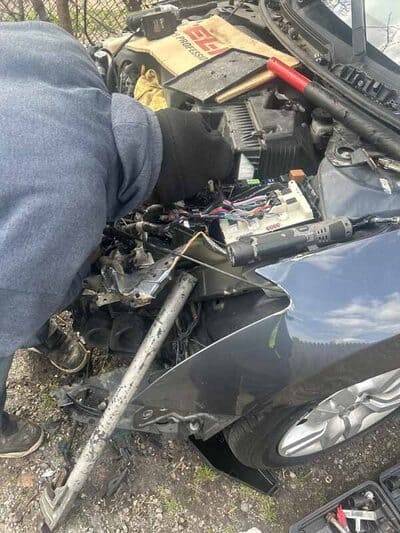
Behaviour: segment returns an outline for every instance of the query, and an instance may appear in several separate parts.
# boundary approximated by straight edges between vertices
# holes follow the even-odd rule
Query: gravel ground
[[[59,531],[63,533],[80,533],[165,532],[186,531],[192,533],[239,533],[256,526],[262,533],[287,532],[290,525],[303,516],[356,484],[368,479],[376,479],[381,470],[399,461],[400,449],[399,433],[400,419],[393,418],[365,436],[356,438],[348,445],[304,466],[277,470],[273,472],[279,480],[279,490],[273,498],[267,497],[234,482],[208,468],[193,449],[187,443],[164,441],[138,434],[126,437],[134,452],[134,459],[128,467],[125,479],[116,493],[110,497],[104,496],[108,481],[124,465],[117,451],[111,446],[98,464],[77,508],[72,514],[66,526]],[[39,451],[25,459],[0,461],[0,533],[12,531],[24,533],[40,531],[40,515],[38,509],[38,494],[48,480],[54,480],[63,468],[64,460],[60,448],[66,441],[71,430],[71,420],[60,413],[51,396],[51,390],[57,385],[71,382],[71,377],[66,377],[52,367],[45,358],[21,351],[16,357],[10,374],[8,407],[10,411],[35,419],[45,427],[47,434],[46,442]],[[78,427],[74,440],[73,455],[77,453],[88,434],[87,428]],[[107,365],[107,360],[99,360],[97,366]]]

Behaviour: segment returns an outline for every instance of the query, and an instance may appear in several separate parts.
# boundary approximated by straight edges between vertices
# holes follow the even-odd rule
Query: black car
[[[400,4],[386,0],[376,2],[323,0],[262,0],[258,2],[219,2],[204,18],[216,13],[253,37],[299,59],[299,70],[325,91],[344,112],[341,118],[329,105],[318,106],[278,77],[258,88],[222,104],[167,90],[168,104],[201,112],[211,128],[220,129],[235,149],[236,166],[229,186],[212,185],[187,203],[169,206],[149,205],[106,230],[99,259],[73,311],[75,326],[88,343],[129,359],[134,354],[167,293],[170,281],[181,269],[192,272],[199,282],[158,356],[157,363],[119,426],[128,429],[207,440],[222,432],[234,455],[244,464],[256,468],[297,463],[310,458],[376,425],[400,407],[400,162],[396,158],[400,127]],[[83,385],[74,385],[60,395],[62,404],[74,407],[75,415],[85,420],[99,417],[124,370],[119,369],[91,378]],[[144,59],[125,43],[119,50],[101,49],[93,53],[112,89],[131,93]],[[146,58],[162,81],[172,77],[151,58]],[[357,118],[361,127],[349,128],[347,114]],[[390,153],[384,149],[386,139],[395,147]]]

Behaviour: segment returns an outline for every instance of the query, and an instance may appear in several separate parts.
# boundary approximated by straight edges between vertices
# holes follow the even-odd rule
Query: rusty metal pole
[[[66,482],[63,486],[53,490],[49,488],[43,492],[40,498],[40,508],[46,524],[51,531],[58,527],[69,512],[77,496],[83,487],[98,458],[102,453],[107,443],[130,401],[138,390],[145,375],[171,329],[176,319],[191,293],[197,281],[195,277],[187,273],[182,273],[175,283],[130,365],[109,404],[78,459]]]

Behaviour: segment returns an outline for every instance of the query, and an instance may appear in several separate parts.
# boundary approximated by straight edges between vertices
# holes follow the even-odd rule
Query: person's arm
[[[172,108],[154,112],[125,95],[113,94],[111,110],[112,125],[118,156],[121,163],[121,172],[110,180],[107,187],[108,191],[109,219],[115,220],[136,209],[146,200],[166,204],[190,198],[204,187],[211,178],[222,182],[229,177],[233,166],[233,154],[232,149],[219,132],[211,129],[199,113],[178,110]]]
[[[155,113],[161,127],[163,146],[163,155],[160,174],[153,192],[155,199],[160,203],[169,203],[190,198],[204,187],[210,179],[222,182],[229,178],[233,168],[233,152],[231,147],[217,130],[212,130],[202,116],[198,113],[173,109],[165,109]]]
[[[116,150],[117,162],[110,170],[106,185],[107,193],[107,218],[111,221],[116,220],[137,209],[150,195],[157,181],[160,171],[162,156],[162,140],[160,127],[156,116],[152,110],[144,106],[129,96],[113,93],[111,103],[111,124]]]

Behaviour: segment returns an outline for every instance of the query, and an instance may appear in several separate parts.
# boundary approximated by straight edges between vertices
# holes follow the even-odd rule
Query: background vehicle
[[[163,299],[165,286],[175,271],[189,268],[199,279],[198,285],[161,354],[156,368],[121,423],[120,427],[206,439],[222,431],[235,456],[247,466],[258,468],[301,462],[372,427],[400,406],[399,336],[400,306],[398,282],[400,193],[398,164],[363,138],[334,120],[324,109],[312,107],[304,97],[277,79],[260,88],[221,105],[200,102],[168,90],[168,105],[200,111],[211,128],[218,128],[233,143],[237,160],[232,186],[211,188],[183,205],[147,207],[106,231],[101,256],[74,311],[75,326],[89,343],[129,357],[134,352]],[[340,98],[344,105],[379,123],[396,140],[399,134],[399,67],[385,45],[381,51],[360,37],[359,24],[348,27],[320,0],[271,0],[259,4],[245,3],[235,6],[222,1],[214,11],[256,38],[289,52],[301,60],[304,72],[328,86],[333,98]],[[270,256],[234,267],[226,254],[226,245],[256,236],[278,220],[276,229],[297,227],[312,221],[329,221],[337,217],[349,217],[355,233],[346,242]],[[163,82],[172,76],[149,57],[129,49],[135,36],[107,43],[93,54],[111,88],[131,95],[142,65],[155,69]],[[81,419],[95,418],[121,375],[120,369],[67,390]],[[243,160],[253,167],[259,184],[238,179]],[[353,20],[363,3],[353,1]],[[289,172],[301,168],[305,177]],[[380,224],[372,223],[371,216],[379,216]],[[251,210],[261,208],[256,217]]]

